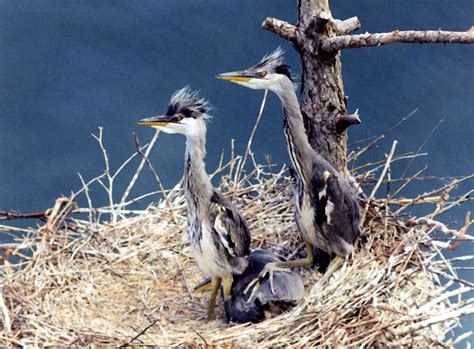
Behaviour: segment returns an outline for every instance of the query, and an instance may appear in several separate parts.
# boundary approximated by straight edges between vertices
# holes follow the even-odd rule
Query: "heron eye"
[[[265,71],[263,71],[259,73],[260,77],[265,77],[267,74],[267,72]]]
[[[178,123],[179,122],[183,119],[183,116],[179,114],[179,115],[176,116],[175,119]]]

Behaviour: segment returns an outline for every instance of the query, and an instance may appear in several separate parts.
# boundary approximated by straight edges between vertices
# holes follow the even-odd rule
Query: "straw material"
[[[452,181],[445,187],[414,199],[376,199],[371,195],[360,200],[364,212],[363,235],[358,241],[355,251],[329,279],[318,283],[322,276],[315,270],[302,270],[306,293],[304,301],[288,312],[258,324],[227,324],[222,319],[222,299],[218,304],[218,321],[206,321],[205,312],[209,293],[193,294],[192,288],[205,278],[194,261],[185,226],[186,209],[182,191],[177,187],[165,193],[166,197],[143,211],[129,209],[135,199],[94,209],[88,190],[93,184],[108,187],[106,178],[114,176],[107,170],[104,174],[84,184],[83,188],[69,198],[58,199],[54,207],[46,212],[44,226],[24,230],[1,225],[0,229],[23,232],[24,236],[4,245],[0,307],[2,323],[0,345],[61,345],[142,344],[168,346],[188,345],[195,346],[219,345],[242,347],[266,347],[275,345],[365,347],[412,346],[426,347],[451,345],[468,337],[450,338],[461,316],[474,313],[474,301],[461,296],[473,290],[474,285],[459,279],[451,261],[445,259],[441,251],[457,247],[457,240],[473,240],[466,232],[471,222],[469,214],[463,227],[454,231],[434,219],[454,202],[445,195],[465,179]],[[275,172],[275,167],[258,165],[249,151],[254,167],[242,180],[235,173],[242,159],[233,155],[228,163],[219,165],[220,188],[241,209],[252,229],[252,248],[272,248],[281,254],[293,258],[303,252],[303,244],[294,224],[291,181],[285,169]],[[419,203],[436,203],[434,212],[426,217],[401,220],[406,208]],[[388,166],[396,160],[394,143],[391,154],[380,164],[374,163],[355,178],[361,183]],[[78,207],[76,203],[80,195],[86,196],[89,207]],[[446,242],[434,239],[434,231],[444,231]],[[13,266],[11,256],[15,256],[21,261]],[[386,171],[382,171],[377,181],[381,183]],[[472,260],[472,255],[456,259]],[[97,138],[101,145],[102,131]]]

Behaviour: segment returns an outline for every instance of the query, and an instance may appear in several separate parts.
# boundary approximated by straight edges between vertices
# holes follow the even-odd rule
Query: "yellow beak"
[[[232,81],[244,82],[248,82],[251,78],[250,77],[236,76],[217,76],[218,79]]]
[[[143,126],[164,126],[168,124],[170,122],[158,121],[138,121],[137,124]]]

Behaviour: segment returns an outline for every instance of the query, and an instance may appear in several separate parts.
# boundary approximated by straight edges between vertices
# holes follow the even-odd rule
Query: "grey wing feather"
[[[343,256],[351,252],[353,242],[360,233],[359,225],[360,217],[360,210],[356,192],[349,182],[340,176],[336,170],[320,155],[315,155],[313,162],[313,171],[311,181],[315,211],[315,221],[328,241],[331,251],[325,252],[333,252]],[[330,176],[325,176],[326,172]]]
[[[242,257],[249,254],[250,242],[250,232],[247,223],[240,213],[231,202],[226,199],[221,193],[215,190],[211,199],[212,204],[215,211],[214,228],[218,234],[221,242],[231,256],[236,257]]]
[[[271,301],[296,301],[301,300],[304,296],[304,286],[301,278],[297,272],[293,271],[289,272],[274,272],[273,284],[275,293],[273,293],[270,286],[270,282],[267,277],[262,281],[255,297],[259,300],[261,304],[266,304]]]
[[[332,215],[334,216],[330,223],[334,225],[335,232],[347,242],[351,245],[359,234],[360,210],[356,194],[353,188],[345,181],[337,176],[332,175],[327,182],[327,191],[328,201],[331,201],[334,205]]]

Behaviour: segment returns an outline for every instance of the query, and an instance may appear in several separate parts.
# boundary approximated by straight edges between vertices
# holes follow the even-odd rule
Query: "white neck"
[[[289,153],[295,168],[301,176],[306,175],[310,176],[312,171],[312,162],[307,160],[312,159],[314,152],[309,142],[304,126],[303,118],[297,96],[292,82],[287,77],[281,81],[281,87],[275,90],[274,91],[280,99],[285,112],[285,135],[287,139]]]
[[[206,152],[205,146],[206,138],[206,127],[204,121],[201,128],[200,126],[199,131],[187,136],[185,158],[184,179],[185,189],[189,204],[196,206],[198,205],[207,199],[209,199],[212,194],[212,184],[206,172],[204,159]]]

